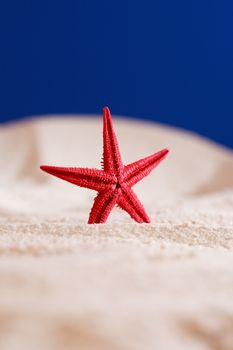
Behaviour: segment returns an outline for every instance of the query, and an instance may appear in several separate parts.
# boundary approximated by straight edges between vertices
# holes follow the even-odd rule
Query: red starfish
[[[109,109],[106,106],[103,111],[103,170],[84,168],[70,168],[50,166],[41,166],[40,168],[44,171],[55,176],[79,186],[88,188],[98,192],[91,210],[88,222],[89,224],[100,223],[105,223],[113,207],[117,205],[128,213],[136,222],[143,223],[149,223],[150,219],[146,213],[143,206],[132,189],[130,188],[151,172],[167,155],[169,149],[164,149],[152,155],[125,166],[123,165],[116,136],[113,127]]]

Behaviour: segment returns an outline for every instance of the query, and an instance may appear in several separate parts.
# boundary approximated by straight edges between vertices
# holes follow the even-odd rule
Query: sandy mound
[[[39,165],[78,166],[99,167],[102,154],[102,118],[63,118],[33,120],[0,127],[0,340],[0,350],[48,350],[133,349],[160,350],[177,349],[202,350],[206,349],[233,350],[233,156],[232,152],[195,135],[159,125],[125,120],[114,120],[124,163],[128,163],[167,147],[171,149],[170,155],[151,175],[134,187],[152,220],[152,224],[136,224],[123,212],[116,208],[105,225],[86,225],[95,192],[79,188],[43,173],[39,169]]]

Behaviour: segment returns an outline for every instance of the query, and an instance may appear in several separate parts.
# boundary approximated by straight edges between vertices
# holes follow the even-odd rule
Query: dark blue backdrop
[[[149,1],[125,0],[110,1],[67,0],[13,1],[2,1],[0,15],[1,42],[0,65],[0,120],[4,121],[30,115],[50,113],[100,113],[104,105],[109,105],[113,113],[152,119],[196,131],[228,146],[233,146],[233,2],[222,0],[153,0]]]

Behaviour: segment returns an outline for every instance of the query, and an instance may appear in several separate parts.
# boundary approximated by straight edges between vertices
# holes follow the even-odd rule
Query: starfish
[[[116,135],[113,128],[110,110],[106,106],[103,110],[103,151],[102,170],[76,167],[61,167],[44,165],[40,167],[43,171],[76,185],[94,190],[98,192],[89,216],[88,224],[92,224],[105,223],[114,206],[117,206],[124,210],[138,223],[149,223],[150,220],[142,204],[132,189],[132,187],[146,176],[165,158],[169,151],[168,149],[164,149],[154,154],[127,165],[123,165]]]

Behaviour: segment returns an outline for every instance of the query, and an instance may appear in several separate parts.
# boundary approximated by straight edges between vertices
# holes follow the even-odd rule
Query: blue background
[[[1,49],[0,54],[0,122],[32,115],[52,113],[101,113],[103,105],[108,105],[113,113],[150,119],[193,130],[233,148],[233,1],[177,0],[163,0],[139,1],[135,0],[99,1],[78,0],[16,1],[7,0],[1,2],[0,17]]]

